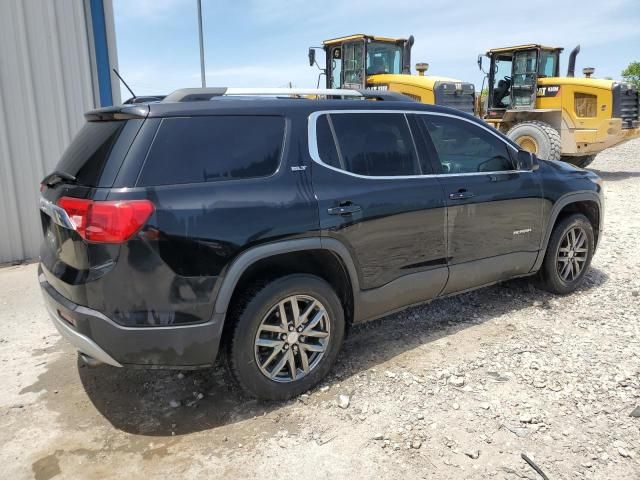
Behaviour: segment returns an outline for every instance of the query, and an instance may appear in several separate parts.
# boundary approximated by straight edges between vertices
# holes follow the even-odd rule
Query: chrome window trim
[[[442,112],[435,112],[404,110],[379,110],[357,109],[344,109],[339,110],[321,110],[311,113],[308,118],[308,147],[310,156],[314,162],[324,167],[346,175],[358,178],[367,179],[390,180],[397,179],[429,178],[463,176],[492,175],[522,173],[532,173],[532,170],[507,170],[482,172],[448,173],[393,176],[375,176],[363,175],[354,173],[334,167],[323,162],[319,155],[317,141],[317,130],[316,126],[317,120],[321,115],[334,114],[357,113],[355,114],[368,113],[384,114],[392,113],[404,115],[408,122],[407,115],[432,115],[449,117],[468,122],[488,132],[497,138],[506,146],[516,152],[519,150],[499,136],[492,127],[478,124],[473,121],[460,116],[455,115]]]

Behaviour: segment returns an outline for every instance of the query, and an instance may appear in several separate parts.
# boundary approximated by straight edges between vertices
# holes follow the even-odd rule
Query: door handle
[[[339,215],[346,216],[361,211],[361,207],[350,202],[342,202],[339,206],[335,207],[331,207],[327,209],[328,214],[333,215]]]
[[[457,192],[449,194],[449,199],[453,200],[457,200],[468,199],[474,197],[474,193],[470,192],[465,189],[462,189]]]

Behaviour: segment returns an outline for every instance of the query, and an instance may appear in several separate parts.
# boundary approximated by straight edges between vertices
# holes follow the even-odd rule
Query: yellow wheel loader
[[[310,47],[309,52],[310,66],[317,65],[315,57],[316,49],[322,49],[325,53],[326,63],[324,68],[320,67],[326,78],[326,88],[369,89],[387,90],[404,94],[422,103],[442,105],[454,108],[473,114],[475,103],[475,89],[473,84],[451,78],[423,75],[429,65],[425,63],[416,64],[417,75],[411,75],[411,51],[414,41],[413,35],[407,39],[383,37],[363,34],[358,34],[323,41],[323,47]]]
[[[560,76],[559,67],[561,48],[530,44],[511,47],[491,49],[485,54],[489,59],[488,72],[483,65],[484,54],[478,55],[478,65],[488,81],[488,96],[486,102],[486,111],[480,113],[482,117],[525,149],[535,153],[542,158],[565,161],[585,168],[602,150],[640,136],[639,113],[640,109],[638,89],[630,84],[609,80],[593,78],[594,68],[583,68],[584,77],[574,77],[576,57],[580,50],[579,45],[571,52],[566,76]]]

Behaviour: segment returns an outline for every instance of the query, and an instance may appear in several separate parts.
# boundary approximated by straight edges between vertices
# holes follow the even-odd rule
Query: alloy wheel
[[[582,227],[571,227],[565,234],[561,241],[556,257],[557,272],[562,280],[566,282],[571,282],[578,278],[584,269],[588,258],[588,243],[586,233]]]
[[[271,380],[283,383],[295,381],[307,375],[315,369],[326,352],[329,343],[331,322],[326,309],[320,301],[308,295],[294,295],[285,298],[272,307],[262,320],[258,329],[255,340],[255,358],[260,371]]]

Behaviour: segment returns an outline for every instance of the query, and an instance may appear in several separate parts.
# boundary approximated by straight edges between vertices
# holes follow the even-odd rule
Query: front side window
[[[349,172],[366,176],[401,176],[420,175],[420,171],[410,131],[404,114],[391,113],[335,113],[320,116],[316,124],[318,148],[318,153],[322,162]]]
[[[270,176],[276,171],[279,164],[284,136],[284,118],[276,116],[205,116],[207,117],[169,118],[163,119],[147,157],[138,182],[142,186],[193,183],[262,177]]]
[[[394,44],[373,41],[367,45],[366,71],[367,75],[386,74],[401,74],[401,65],[402,47]]]
[[[508,151],[507,145],[497,137],[478,126],[466,121],[438,115],[419,115],[433,143],[444,173],[455,174],[459,173],[492,172],[513,170],[514,166]]]

